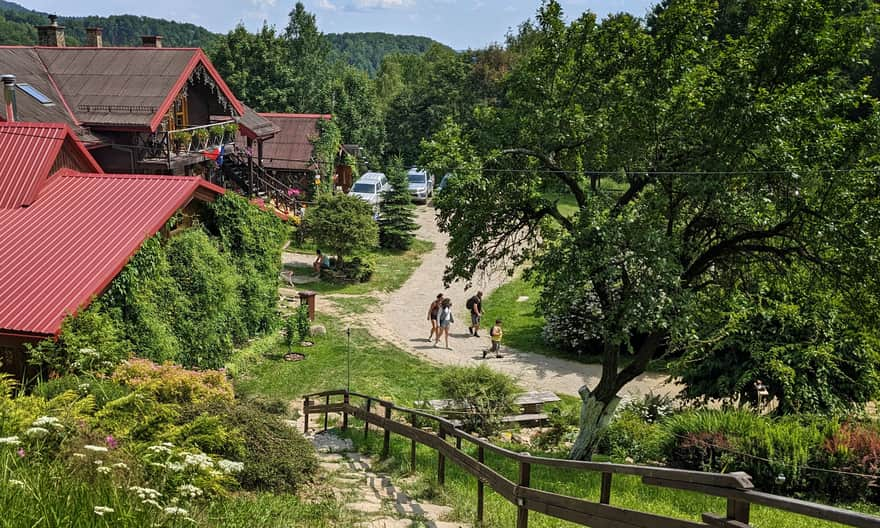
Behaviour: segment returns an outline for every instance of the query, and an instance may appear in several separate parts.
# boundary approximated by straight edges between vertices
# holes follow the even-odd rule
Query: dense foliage
[[[874,146],[880,133],[879,101],[870,91],[873,70],[868,61],[877,45],[878,5],[858,0],[790,4],[784,0],[740,3],[667,1],[660,3],[644,21],[624,14],[600,20],[589,12],[567,23],[558,2],[550,0],[508,45],[510,70],[499,79],[500,96],[478,107],[471,116],[446,125],[435,141],[425,143],[424,165],[438,173],[452,160],[464,159],[463,168],[438,200],[441,228],[451,235],[446,279],[467,278],[486,266],[530,264],[532,278],[543,288],[541,307],[550,320],[577,316],[565,329],[588,329],[574,344],[595,347],[602,357],[603,374],[596,387],[583,387],[582,434],[571,455],[587,458],[618,401],[617,393],[661,353],[689,351],[687,380],[720,379],[712,372],[693,365],[710,353],[725,357],[736,347],[741,366],[722,390],[740,392],[748,378],[771,376],[784,410],[824,410],[849,401],[863,402],[878,392],[876,321],[847,317],[861,305],[876,306],[879,225]],[[719,393],[706,382],[692,386],[692,395]],[[559,195],[576,205],[574,212],[561,212]],[[823,313],[840,313],[829,321],[820,320]],[[816,368],[816,375],[796,372]]]
[[[382,193],[382,200],[380,204],[379,231],[379,243],[382,248],[405,250],[411,246],[418,226],[415,221],[415,209],[409,193],[407,172],[399,157],[393,157],[386,170],[390,188]]]
[[[205,368],[219,368],[231,353],[233,345],[269,331],[277,325],[276,296],[281,247],[288,234],[285,225],[274,215],[261,211],[233,193],[226,193],[207,208],[205,228],[187,228],[165,240],[160,234],[148,239],[110,286],[108,292],[79,314],[65,320],[58,341],[44,340],[32,350],[30,361],[57,373],[110,370],[134,352],[149,359]]]
[[[378,244],[378,229],[374,220],[372,208],[367,202],[357,197],[340,194],[323,193],[318,197],[316,205],[308,210],[304,224],[307,233],[322,250],[337,257],[337,266],[345,262],[346,257],[357,251],[373,248]]]
[[[15,387],[6,377],[0,380],[0,508],[11,516],[6,526],[27,526],[43,523],[48,519],[69,526],[210,526],[215,524],[204,514],[207,506],[237,489],[293,492],[309,479],[318,466],[311,445],[300,434],[282,422],[281,417],[267,413],[261,405],[233,400],[233,388],[222,371],[189,371],[173,365],[158,365],[141,359],[123,363],[108,377],[63,377],[38,386],[32,395],[13,395]]]
[[[464,429],[486,435],[492,434],[500,428],[503,418],[514,409],[513,402],[517,387],[512,379],[505,374],[497,372],[482,364],[478,367],[450,367],[444,369],[440,382],[442,397],[456,402],[455,408],[461,411],[454,418],[459,419]]]
[[[326,38],[333,47],[334,54],[345,60],[348,64],[373,76],[377,73],[385,56],[393,54],[405,54],[418,55],[424,53],[433,45],[439,44],[427,37],[406,35],[399,35],[377,32],[361,32],[357,33],[326,34]]]

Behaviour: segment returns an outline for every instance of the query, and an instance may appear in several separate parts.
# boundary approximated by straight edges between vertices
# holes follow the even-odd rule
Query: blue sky
[[[373,31],[428,36],[457,49],[482,47],[492,42],[501,42],[509,29],[534,16],[541,0],[303,0],[307,10],[316,14],[320,31],[327,33]],[[75,2],[61,2],[57,0],[12,0],[32,9],[70,16],[128,14],[154,17],[198,24],[216,32],[227,32],[240,22],[253,31],[265,21],[282,29],[296,0],[214,0],[210,1],[176,0],[81,0]],[[560,0],[567,16],[572,19],[588,9],[602,16],[623,11],[643,16],[654,2],[649,0]]]

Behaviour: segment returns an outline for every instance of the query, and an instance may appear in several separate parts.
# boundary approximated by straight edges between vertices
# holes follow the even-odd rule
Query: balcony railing
[[[165,132],[164,144],[168,160],[174,154],[184,154],[204,151],[234,142],[238,128],[234,120],[230,120],[221,122],[184,128]]]

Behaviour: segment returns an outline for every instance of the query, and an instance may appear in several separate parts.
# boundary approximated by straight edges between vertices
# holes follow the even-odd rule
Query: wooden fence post
[[[484,507],[484,483],[478,476],[477,483],[477,523],[478,527],[482,527],[483,523]],[[484,449],[482,445],[478,445],[478,463],[483,464],[484,462]]]
[[[365,416],[364,423],[364,440],[367,440],[369,431],[369,425],[368,416]],[[367,397],[366,401],[365,410],[366,415],[370,414],[371,399]]]
[[[309,423],[309,413],[310,399],[307,395],[304,400],[304,428],[303,432],[305,435],[308,431]]]
[[[460,436],[456,436],[456,448],[457,450],[461,450],[462,440]]]
[[[728,498],[727,503],[727,519],[741,522],[745,524],[749,524],[750,510],[750,503],[745,501],[739,501],[732,498]]]
[[[600,504],[610,504],[610,500],[612,477],[612,473],[603,472],[602,475],[600,497]]]
[[[348,391],[344,392],[343,403],[343,414],[342,431],[347,431],[348,425],[348,412],[347,407],[350,401],[350,397]]]
[[[438,484],[442,485],[445,484],[445,456],[438,449]],[[445,441],[446,434],[442,424],[438,424],[438,435],[441,440]]]
[[[328,429],[328,418],[329,412],[325,407],[324,416],[324,425],[323,429],[325,433]],[[326,398],[325,402],[325,406],[327,406],[329,406],[330,402],[330,395],[327,395]]]
[[[390,437],[391,431],[385,426],[384,431],[383,448],[381,458],[387,458],[389,454],[390,450]],[[385,404],[385,419],[390,421],[392,411],[390,407]]]
[[[410,459],[411,472],[415,473],[416,467],[416,454],[417,444],[414,438],[411,440]],[[417,424],[417,416],[414,412],[411,415],[411,424],[414,429],[418,427]]]
[[[516,528],[527,528],[528,524],[528,510],[524,503],[524,499],[521,497],[517,497],[517,521]],[[520,462],[519,481],[519,486],[524,487],[529,487],[530,483],[530,464],[526,462]]]

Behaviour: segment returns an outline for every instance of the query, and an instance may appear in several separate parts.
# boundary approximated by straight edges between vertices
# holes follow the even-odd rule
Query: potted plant
[[[224,135],[225,129],[223,125],[212,125],[208,130],[210,134],[210,144],[214,145],[218,145],[224,143]]]
[[[189,150],[192,139],[192,134],[186,131],[184,132],[179,132],[172,134],[173,142],[178,152],[184,152]]]
[[[238,133],[238,124],[234,122],[232,122],[222,125],[224,134],[224,142],[229,143],[234,142],[236,134]]]
[[[193,131],[193,136],[195,139],[197,144],[197,148],[204,148],[207,146],[207,142],[210,135],[208,128],[200,128]]]

